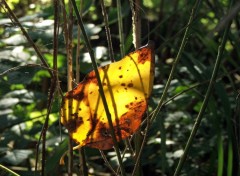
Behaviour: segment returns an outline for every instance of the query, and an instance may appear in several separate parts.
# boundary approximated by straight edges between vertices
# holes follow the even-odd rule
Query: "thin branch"
[[[4,71],[5,72],[0,73],[0,77],[1,77],[7,74],[18,70],[26,67],[39,67],[44,69],[49,70],[52,72],[54,72],[54,70],[48,67],[46,67],[40,64],[28,64],[24,65],[16,66]]]
[[[79,83],[80,81],[80,62],[79,64],[80,54],[81,38],[81,30],[79,26],[78,27],[77,45],[76,50],[76,67],[75,65],[76,69],[76,82]],[[85,149],[86,148],[82,147],[78,149],[79,155],[80,167],[79,171],[80,169],[80,174],[84,176],[88,176],[88,170],[86,158]],[[80,11],[80,15],[82,15],[83,1],[84,0],[80,0],[79,4],[80,8],[79,6]]]
[[[106,10],[104,3],[104,1],[102,0],[100,0],[102,11],[103,16],[104,18],[105,28],[106,34],[108,45],[109,51],[109,55],[111,62],[114,62],[115,61],[114,58],[112,43],[111,37],[110,30],[108,22],[108,18]]]
[[[195,122],[189,138],[185,147],[184,152],[180,159],[177,167],[175,171],[174,176],[178,176],[180,173],[182,169],[184,163],[186,159],[190,148],[192,144],[194,138],[200,125],[202,119],[205,111],[207,107],[209,99],[211,96],[212,91],[214,87],[218,72],[221,62],[227,38],[232,20],[228,23],[228,24],[224,31],[223,38],[220,45],[218,49],[218,53],[216,61],[210,81],[207,91],[200,110]]]
[[[100,95],[102,99],[104,107],[107,117],[110,128],[110,133],[112,137],[116,154],[117,154],[118,161],[121,168],[122,175],[124,176],[126,175],[125,172],[122,161],[120,153],[118,146],[116,137],[114,131],[113,125],[110,112],[109,111],[108,106],[105,95],[104,94],[103,88],[99,74],[98,69],[93,51],[87,35],[81,18],[79,14],[78,8],[77,8],[75,0],[71,0],[77,19],[79,27],[80,26],[84,39],[86,45],[89,52],[90,56],[93,66],[96,76],[98,82]]]
[[[132,32],[133,38],[133,45],[134,45],[136,49],[140,47],[141,43],[141,22],[140,11],[141,3],[140,5],[140,0],[133,0],[135,1],[130,1],[130,4],[132,12],[132,24],[133,34]],[[141,166],[140,159],[142,150],[145,143],[141,134],[141,130],[139,130],[135,133],[134,138],[135,155],[134,158],[135,164],[132,175],[140,176],[141,174]],[[144,137],[146,140],[146,135]]]
[[[11,17],[15,22],[17,25],[21,30],[23,34],[26,38],[30,44],[34,49],[36,52],[42,63],[45,67],[50,68],[46,61],[45,60],[40,50],[35,44],[31,38],[28,34],[26,30],[25,30],[21,24],[18,19],[8,5],[5,0],[2,0],[2,1],[4,5]],[[49,70],[48,71],[50,74],[52,78],[53,74],[50,70]]]
[[[121,4],[121,0],[117,0],[117,6],[118,22],[119,35],[120,43],[120,51],[121,57],[122,59],[125,54],[125,47],[124,34],[123,30],[122,17],[122,11]]]
[[[11,170],[4,166],[0,164],[1,176],[2,174],[5,175],[17,176],[21,176],[20,175]],[[8,174],[7,175],[7,173],[8,173]]]
[[[150,121],[151,124],[155,118],[156,118],[162,107],[164,101],[165,101],[168,91],[169,88],[175,72],[179,61],[183,52],[185,46],[187,42],[187,39],[189,35],[189,30],[192,23],[197,10],[198,5],[200,4],[201,0],[197,0],[193,8],[187,25],[179,50],[173,64],[173,66],[170,73],[169,77],[163,91],[163,93],[154,113]]]
[[[133,37],[133,44],[137,50],[138,47],[139,49],[141,45],[141,22],[140,11],[141,3],[140,5],[140,0],[133,0],[135,1],[130,0],[130,4],[132,5],[130,5],[132,12],[132,19],[133,35],[132,33]]]
[[[116,171],[115,173],[115,171],[107,159],[105,153],[104,155],[103,151],[99,150],[102,157],[105,162],[106,166],[113,172],[113,174],[117,176],[118,175]]]
[[[68,34],[67,39],[68,43],[66,43],[67,57],[67,71],[68,85],[67,83],[68,91],[69,91],[73,89],[73,79],[74,81],[73,72],[73,65],[72,48],[72,43],[73,21],[73,7],[71,2],[69,0],[68,4],[69,10],[69,16],[67,24],[68,24],[68,30],[67,28]],[[68,149],[69,147],[68,154],[68,175],[71,176],[73,173],[73,147],[72,140],[69,134],[68,141]],[[72,114],[71,110],[70,112],[69,110],[69,117],[71,113]],[[71,101],[70,103],[72,103]]]
[[[42,166],[41,175],[44,176],[46,175],[45,171],[46,155],[46,135],[48,128],[49,116],[51,112],[54,99],[54,95],[56,91],[57,83],[57,62],[58,44],[58,38],[59,26],[58,19],[59,21],[58,14],[58,9],[59,7],[58,0],[54,0],[54,29],[53,48],[53,68],[54,70],[53,75],[51,80],[51,84],[49,92],[48,102],[47,109],[47,113],[45,121],[37,146],[37,152],[39,147],[39,146],[41,138],[42,138]],[[37,165],[37,163],[35,164]],[[35,167],[37,168],[37,166]]]

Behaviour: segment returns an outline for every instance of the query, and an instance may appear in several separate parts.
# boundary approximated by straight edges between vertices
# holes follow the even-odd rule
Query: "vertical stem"
[[[56,91],[57,71],[57,61],[58,43],[58,29],[59,25],[58,20],[58,0],[54,0],[54,22],[54,27],[53,46],[53,68],[54,70],[53,75],[51,78],[51,85],[49,93],[47,108],[47,113],[44,125],[43,124],[42,135],[42,168],[41,175],[44,176],[46,175],[45,171],[46,157],[46,135],[48,128],[49,116],[51,112],[52,108],[52,104],[54,99],[55,89]]]
[[[131,4],[132,16],[133,39],[133,43],[135,47],[135,48],[139,48],[141,44],[141,22],[140,11],[141,3],[140,5],[140,0],[136,0],[134,1],[130,1]],[[135,133],[134,138],[135,154],[134,158],[135,162],[135,167],[134,167],[132,175],[140,176],[142,172],[140,160],[141,152],[141,146],[143,143],[143,138],[141,134],[141,130],[139,130]]]
[[[75,57],[76,63],[76,83],[79,83],[80,81],[80,65],[79,61],[80,55],[80,51],[81,37],[80,38],[81,31],[78,25],[78,34],[77,36],[78,38],[76,50],[76,59]]]
[[[76,51],[76,83],[79,83],[80,81],[80,62],[79,64],[80,52],[81,37],[80,33],[81,35],[81,30],[79,26],[78,27],[78,39]],[[80,174],[84,176],[88,176],[88,170],[86,162],[85,149],[82,147],[78,149],[79,154],[80,168]],[[82,14],[83,0],[80,0],[79,4],[80,14],[81,16]]]
[[[109,54],[111,62],[112,62],[116,61],[114,59],[113,50],[111,38],[110,30],[108,22],[108,18],[106,10],[104,3],[104,1],[102,0],[100,0],[102,10],[103,18],[104,16],[105,28],[106,34],[108,45],[109,50]]]
[[[68,6],[69,4],[69,14],[68,29],[68,33],[67,54],[67,65],[68,71],[67,69],[68,85],[68,91],[72,90],[73,88],[73,66],[72,49],[72,39],[73,21],[73,10],[72,5],[69,0]],[[68,175],[70,176],[72,175],[73,163],[73,152],[72,147],[73,149],[72,140],[69,134],[68,143],[69,152],[68,157]]]
[[[222,58],[222,57],[227,39],[227,36],[229,32],[231,22],[229,22],[229,23],[225,29],[222,41],[218,49],[218,53],[211,78],[210,81],[206,94],[205,99],[204,97],[203,103],[200,110],[195,122],[189,138],[185,147],[184,152],[179,161],[178,165],[174,174],[174,176],[178,176],[179,175],[184,163],[186,159],[190,148],[192,144],[194,138],[200,125],[202,119],[205,111],[207,107],[209,99],[211,96],[211,94],[215,84],[215,82],[218,72]]]
[[[117,0],[117,6],[118,22],[119,35],[120,41],[120,47],[121,59],[125,54],[125,49],[124,42],[125,44],[124,37],[123,27],[122,20],[122,13],[121,4],[121,0]]]
[[[80,174],[84,176],[88,176],[88,171],[86,163],[86,157],[84,148],[80,148],[79,150],[80,156],[79,154],[80,166]]]
[[[228,142],[228,156],[227,165],[228,163],[227,170],[227,176],[232,176],[233,174],[233,148],[231,138]]]
[[[167,95],[168,91],[169,88],[175,72],[177,67],[177,65],[180,59],[183,52],[185,46],[187,42],[187,39],[189,35],[189,30],[190,28],[198,7],[201,2],[201,0],[196,0],[195,4],[193,8],[188,22],[187,25],[179,50],[173,64],[169,77],[164,88],[163,93],[159,102],[153,114],[151,120],[151,124],[155,118],[156,118],[162,107],[163,103],[164,102]]]
[[[160,130],[161,134],[160,132],[161,144],[161,167],[162,173],[165,173],[166,168],[167,164],[165,163],[167,163],[166,154],[166,131],[164,125],[165,120],[166,119],[162,118],[160,120]]]
[[[233,122],[234,122],[233,125],[233,154],[234,152],[233,161],[234,165],[233,166],[233,175],[240,175],[240,167],[239,163],[240,159],[240,150],[239,145],[240,129],[240,122],[239,124],[240,116],[240,100],[239,93],[236,98],[236,105],[234,113]]]
[[[122,159],[120,153],[117,142],[116,135],[115,135],[112,121],[110,112],[108,108],[108,106],[105,95],[104,94],[103,88],[99,74],[97,65],[93,51],[87,35],[84,27],[83,22],[79,14],[78,8],[77,8],[75,0],[71,0],[77,19],[78,25],[80,26],[84,39],[86,46],[89,52],[90,56],[93,66],[95,72],[99,87],[99,92],[102,99],[102,100],[106,114],[110,128],[110,133],[113,140],[115,150],[118,160],[121,170],[122,175],[124,176],[126,175],[125,172],[123,165]]]
[[[76,83],[79,83],[80,81],[80,65],[79,60],[80,56],[80,52],[81,36],[81,30],[79,26],[78,27],[78,33],[77,37],[78,41],[77,41],[76,56]],[[79,6],[80,11],[80,15],[82,15],[83,0],[80,0],[79,4],[80,8]]]
[[[134,1],[130,1],[131,5],[132,15],[132,19],[133,25],[132,23],[133,29],[133,43],[136,49],[140,47],[141,45],[141,24],[140,7],[141,7],[140,0],[136,0]]]
[[[223,174],[224,160],[224,156],[223,141],[221,131],[218,135],[218,141],[217,145],[218,149],[218,158],[217,163],[218,161],[217,172],[217,176],[222,176]]]
[[[2,2],[4,5],[4,6],[7,10],[11,17],[19,28],[20,28],[23,34],[26,38],[29,43],[34,49],[41,61],[43,65],[47,68],[50,68],[48,64],[45,60],[41,52],[37,46],[36,44],[35,46],[35,44],[31,38],[28,34],[24,27],[21,24],[18,19],[8,5],[5,0],[2,0]],[[49,70],[51,69],[48,69],[49,74],[52,76],[53,76],[53,73]]]

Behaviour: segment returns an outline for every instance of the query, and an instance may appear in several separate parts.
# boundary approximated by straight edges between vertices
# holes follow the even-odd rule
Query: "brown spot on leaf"
[[[143,64],[150,59],[150,57],[148,53],[149,53],[149,49],[147,48],[142,48],[138,57],[138,63],[139,63]]]
[[[85,93],[81,92],[80,93],[73,96],[73,98],[79,100],[80,101],[84,98],[84,94]]]
[[[68,129],[69,133],[72,133],[76,131],[77,124],[76,126],[76,120],[74,119],[70,119],[64,124],[67,129]]]
[[[129,87],[133,87],[133,83],[129,83],[128,86]]]
[[[131,124],[131,119],[129,118],[125,118],[124,120],[127,125],[130,126]]]
[[[70,115],[74,117],[74,119],[76,119],[78,118],[78,113],[76,112]]]
[[[107,131],[109,130],[104,127],[99,129],[100,133],[102,136],[103,137],[109,137],[110,135],[111,134]]]

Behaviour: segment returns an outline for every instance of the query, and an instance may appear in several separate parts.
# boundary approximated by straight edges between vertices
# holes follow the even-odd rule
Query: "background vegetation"
[[[141,17],[142,45],[147,43],[148,39],[153,40],[155,44],[156,64],[154,89],[150,100],[149,111],[150,116],[159,103],[165,86],[169,77],[172,66],[176,66],[172,81],[168,89],[165,101],[147,133],[147,139],[141,155],[141,165],[135,175],[173,175],[176,169],[192,130],[198,129],[193,141],[186,160],[181,170],[181,175],[239,175],[239,116],[240,108],[239,104],[240,66],[240,2],[227,0],[216,1],[210,0],[205,1],[181,0],[170,1],[160,0],[142,0],[141,5]],[[68,166],[59,166],[59,159],[66,150],[68,145],[66,132],[59,122],[59,111],[61,104],[61,93],[57,92],[52,99],[50,88],[53,80],[49,72],[43,65],[31,44],[26,38],[2,1],[0,18],[0,161],[1,165],[10,169],[21,175],[64,175],[69,171]],[[39,50],[48,65],[53,69],[56,46],[56,39],[53,34],[56,17],[53,1],[48,0],[8,0],[7,3]],[[80,6],[83,22],[99,65],[104,65],[109,62],[105,27],[100,2],[92,0],[82,2],[77,0],[76,4]],[[120,44],[125,47],[124,54],[134,50],[132,43],[132,13],[129,1],[121,1],[123,26],[121,30],[124,37],[124,43],[120,43],[118,12],[119,6],[116,1],[106,0],[105,5],[107,12],[115,60],[119,60],[121,56]],[[59,26],[57,61],[58,78],[62,92],[67,92],[67,56],[69,57],[65,26],[64,13],[71,20],[71,7],[67,1],[65,8],[59,0],[59,15],[57,19]],[[75,14],[73,20],[72,33],[68,36],[73,36],[71,44],[73,50],[70,54],[74,59],[80,50],[78,59],[80,63],[80,80],[93,68],[82,37],[79,36]],[[96,175],[113,175],[113,171],[108,167],[98,150],[85,147],[86,162],[89,174]],[[123,160],[124,169],[127,175],[131,175],[136,162],[130,152],[127,152]],[[72,172],[81,175],[83,163],[78,160],[79,152],[74,152]],[[50,110],[46,140],[46,151],[42,150],[42,143],[39,139],[48,115],[48,110]],[[118,163],[114,150],[104,151],[104,153],[109,163],[116,171]],[[217,59],[221,62],[216,67],[217,75],[212,92],[208,96],[207,92]],[[194,124],[198,116],[203,112],[199,129]],[[11,175],[8,171],[1,169],[0,175]],[[44,155],[46,163],[43,170],[41,160]],[[227,42],[220,47],[225,35]],[[49,98],[54,100],[49,109]],[[35,174],[36,160],[39,165]],[[76,75],[75,59],[74,61],[74,74]],[[187,38],[183,38],[187,28]],[[185,47],[180,51],[182,42]],[[178,63],[174,62],[176,58],[180,59]],[[39,143],[38,154],[36,149]],[[204,103],[205,97],[209,98]],[[206,110],[201,109],[206,105]],[[192,17],[191,23],[187,24]]]

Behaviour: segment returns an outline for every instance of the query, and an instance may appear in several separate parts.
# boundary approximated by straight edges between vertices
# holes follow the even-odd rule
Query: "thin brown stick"
[[[53,74],[51,81],[51,85],[49,95],[47,110],[47,114],[44,125],[42,131],[42,167],[41,174],[42,176],[46,175],[45,171],[46,155],[46,135],[48,128],[49,116],[51,112],[52,106],[57,85],[56,83],[57,81],[57,62],[58,44],[58,34],[59,30],[58,17],[58,0],[54,0],[54,29],[53,50],[53,68],[55,71]],[[41,140],[41,137],[40,138]],[[39,143],[38,144],[39,146]]]
[[[5,0],[2,0],[2,1],[4,5],[11,17],[19,28],[20,28],[23,34],[26,38],[30,44],[34,49],[40,59],[42,63],[45,67],[49,68],[49,66],[45,60],[39,48],[35,44],[31,38],[28,34],[26,30],[23,27],[16,16],[15,15],[13,11],[12,11],[8,5]],[[51,76],[53,76],[53,74],[49,69],[48,71]]]
[[[69,8],[69,12],[68,25],[68,33],[67,54],[67,65],[68,71],[67,69],[68,85],[68,91],[72,90],[73,88],[73,66],[72,49],[72,40],[73,22],[73,8],[71,3],[70,0],[68,4]],[[68,175],[71,176],[73,173],[73,147],[72,140],[69,134],[68,145],[69,150],[68,157]]]
[[[106,10],[104,3],[104,1],[102,0],[100,0],[102,11],[103,16],[104,18],[105,28],[106,34],[108,45],[109,51],[109,55],[111,62],[114,62],[115,61],[114,58],[112,43],[111,37],[110,30],[108,22],[108,18]]]
[[[79,83],[80,81],[80,65],[79,61],[80,55],[81,37],[81,30],[79,26],[78,27],[78,34],[77,39],[78,39],[76,51],[76,56],[75,61],[76,59],[76,66],[75,64],[76,70],[76,83]],[[84,176],[88,176],[88,170],[86,158],[85,151],[84,147],[82,147],[78,149],[79,155],[80,167],[79,171],[80,169],[80,174]],[[82,17],[83,0],[81,0],[79,3],[79,7],[80,11],[79,12]]]
[[[131,5],[132,14],[132,18],[133,38],[133,43],[135,47],[135,48],[139,48],[141,44],[141,24],[140,15],[140,11],[139,7],[141,6],[140,4],[140,0],[136,0],[134,1],[130,1]],[[141,174],[141,166],[140,159],[141,153],[143,146],[143,138],[139,129],[135,134],[134,142],[135,150],[135,154],[134,158],[135,162],[135,166],[133,170],[133,175],[140,176]]]
[[[113,174],[117,176],[118,175],[116,171],[115,173],[115,171],[107,159],[106,156],[102,150],[99,150],[102,157],[105,162],[106,166],[113,172]]]
[[[116,136],[114,132],[113,123],[111,117],[110,110],[109,112],[108,106],[105,95],[104,94],[103,85],[102,85],[98,70],[97,64],[95,58],[94,53],[93,51],[84,27],[83,22],[79,14],[79,13],[75,0],[71,0],[77,19],[78,24],[80,27],[81,28],[85,43],[89,52],[91,60],[92,60],[93,67],[96,74],[97,81],[99,86],[99,90],[107,117],[110,128],[110,133],[112,137],[114,145],[114,147],[118,160],[119,164],[121,167],[121,174],[124,176],[126,175],[124,169],[122,160],[118,145]]]

